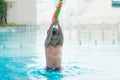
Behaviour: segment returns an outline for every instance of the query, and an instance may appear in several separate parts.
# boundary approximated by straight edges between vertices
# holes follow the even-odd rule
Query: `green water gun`
[[[55,20],[59,20],[58,19],[62,5],[62,0],[59,0],[58,5],[57,3],[56,9],[52,17],[52,21],[54,22]],[[55,23],[55,25],[56,25],[56,24]]]

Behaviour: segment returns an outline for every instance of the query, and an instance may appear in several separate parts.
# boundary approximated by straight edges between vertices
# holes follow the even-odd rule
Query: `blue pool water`
[[[46,34],[44,34],[42,33],[46,31],[41,31],[40,27],[27,27],[23,26],[25,27],[15,28],[0,28],[0,80],[115,80],[120,80],[119,73],[120,75],[120,54],[119,45],[103,45],[105,46],[100,45],[94,46],[96,45],[79,45],[79,43],[77,39],[70,39],[66,37],[65,38],[64,47],[63,45],[62,64],[62,70],[60,71],[49,71],[49,72],[45,70],[45,64],[44,45],[44,41]]]

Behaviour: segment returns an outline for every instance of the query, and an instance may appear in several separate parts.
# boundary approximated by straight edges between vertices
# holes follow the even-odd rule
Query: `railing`
[[[106,44],[115,45],[119,45],[120,43],[120,24],[107,24],[103,23],[105,24],[80,24],[74,27],[70,26],[69,27],[65,26],[66,27],[62,26],[62,27],[64,35],[65,40],[68,39],[72,40],[73,39],[77,40],[79,45],[89,44],[96,45]],[[24,43],[27,42],[29,44],[36,44],[36,40],[38,35],[40,37],[44,37],[46,36],[47,28],[48,30],[49,26],[34,26],[30,25],[28,26],[23,26],[17,29],[17,31],[16,33],[15,28],[8,28],[4,30],[2,30],[3,32],[6,31],[6,32],[4,35],[1,31],[0,34],[1,34],[0,37],[0,48],[5,49],[7,48],[9,43],[12,44],[12,42],[17,41],[17,44],[16,44],[18,48],[22,49],[23,46],[28,46]],[[31,43],[32,40],[35,43]],[[8,39],[9,41],[9,42],[7,41]],[[33,38],[30,37],[35,37]]]
[[[37,26],[29,25],[30,26],[25,26],[17,27],[19,28],[13,27],[1,28],[0,31],[0,49],[4,50],[12,48],[11,49],[13,48],[14,49],[22,49],[24,46],[24,48],[29,47],[34,47],[34,45],[32,45],[36,43],[36,31],[41,27]]]
[[[78,36],[75,37],[80,41],[80,44],[82,44],[82,42],[86,42],[86,40],[89,44],[90,43],[92,42],[96,45],[100,43],[104,44],[107,43],[115,45],[113,44],[119,44],[120,42],[120,24],[80,24],[80,25],[76,27],[76,28],[75,30],[74,28],[74,32],[70,32],[73,31],[73,28],[71,31],[69,31],[70,33],[70,38],[72,38],[74,34]]]

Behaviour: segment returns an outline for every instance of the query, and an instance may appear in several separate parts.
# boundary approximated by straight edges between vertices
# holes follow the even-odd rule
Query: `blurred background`
[[[80,42],[80,43],[84,41],[89,41],[93,43],[106,43],[104,42],[115,44],[115,43],[119,44],[120,40],[120,13],[120,0],[73,0],[63,0],[63,4],[59,18],[60,23],[64,31],[65,35],[70,37],[71,38],[78,38]],[[52,0],[54,1],[48,0],[37,0],[37,24],[42,26],[46,29],[48,28],[51,22],[52,15],[56,7],[58,0]],[[65,31],[66,30],[68,31]]]

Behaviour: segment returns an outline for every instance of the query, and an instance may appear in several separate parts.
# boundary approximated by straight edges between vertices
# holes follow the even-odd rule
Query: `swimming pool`
[[[118,45],[90,45],[92,44],[86,45],[80,45],[78,40],[74,38],[75,39],[70,39],[67,37],[65,37],[64,46],[63,45],[62,64],[62,70],[58,72],[54,71],[50,71],[50,72],[45,71],[45,61],[44,48],[44,44],[45,34],[41,31],[40,27],[30,26],[23,26],[25,27],[13,28],[10,27],[6,28],[0,28],[0,80],[120,80],[120,75],[119,77],[120,71],[120,49],[119,51],[120,46]]]

